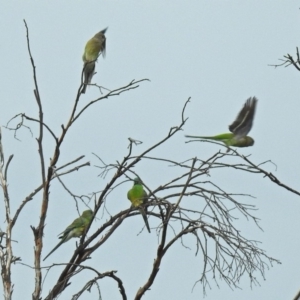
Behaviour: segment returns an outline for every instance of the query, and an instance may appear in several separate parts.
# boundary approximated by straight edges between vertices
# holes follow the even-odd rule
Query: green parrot
[[[226,133],[214,136],[197,136],[185,135],[185,137],[192,138],[196,138],[214,140],[223,142],[226,146],[243,147],[254,146],[254,139],[247,135],[250,131],[252,127],[255,113],[256,105],[257,101],[258,101],[256,97],[249,97],[246,101],[243,107],[236,118],[234,122],[230,125],[229,124],[229,129],[232,133]]]
[[[81,92],[81,93],[85,93],[87,85],[88,84],[90,83],[95,72],[95,63],[101,53],[105,58],[106,48],[106,40],[105,33],[107,29],[108,28],[106,28],[99,32],[92,38],[87,42],[82,58],[84,63],[84,84],[85,84]]]
[[[62,236],[59,237],[61,240],[54,248],[43,260],[47,260],[45,259],[52,254],[56,249],[69,240],[74,237],[80,237],[84,233],[91,221],[92,220],[93,212],[92,210],[87,210],[83,212],[81,216],[73,221],[71,225],[70,225],[60,234],[58,234]]]
[[[129,190],[127,194],[127,198],[131,201],[133,207],[138,207],[141,214],[143,218],[148,231],[150,234],[150,227],[147,218],[146,213],[146,209],[144,209],[142,205],[146,203],[148,201],[148,197],[147,193],[143,188],[142,182],[140,178],[136,177],[133,181],[134,181],[134,183],[133,187]]]

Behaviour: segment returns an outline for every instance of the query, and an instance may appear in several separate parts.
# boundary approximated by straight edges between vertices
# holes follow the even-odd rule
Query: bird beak
[[[106,31],[107,31],[108,27],[107,27],[101,31],[104,35]]]

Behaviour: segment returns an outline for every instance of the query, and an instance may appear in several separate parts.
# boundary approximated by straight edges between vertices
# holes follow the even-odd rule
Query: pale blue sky
[[[127,152],[128,137],[143,140],[143,144],[134,150],[139,153],[166,135],[171,127],[179,124],[184,103],[191,96],[185,115],[189,118],[184,130],[154,154],[182,161],[192,157],[206,158],[219,150],[219,146],[206,143],[185,143],[184,134],[210,135],[225,132],[248,97],[255,96],[259,99],[254,125],[251,134],[255,140],[255,147],[240,149],[241,154],[249,154],[256,164],[272,159],[277,168],[270,164],[265,167],[286,184],[298,190],[300,173],[299,150],[300,73],[293,68],[274,68],[267,65],[279,63],[278,59],[287,53],[294,55],[299,41],[300,18],[299,1],[72,1],[15,1],[0,4],[1,76],[2,80],[0,124],[4,126],[10,118],[20,112],[37,117],[37,107],[34,97],[32,71],[27,51],[26,34],[23,19],[27,21],[30,33],[31,48],[37,69],[38,81],[45,114],[45,121],[57,135],[67,120],[79,86],[82,67],[81,57],[86,41],[99,31],[107,27],[107,54],[105,59],[100,58],[93,81],[110,89],[126,85],[133,79],[149,78],[151,82],[143,82],[138,89],[99,103],[83,115],[71,130],[62,148],[59,166],[83,154],[92,165],[100,164],[91,153],[97,153],[106,163],[121,160]],[[241,290],[232,290],[221,280],[219,288],[211,280],[211,290],[207,290],[207,299],[291,299],[300,287],[300,242],[298,235],[300,224],[300,197],[280,188],[261,176],[228,176],[218,173],[212,178],[224,188],[237,193],[251,193],[256,199],[247,200],[257,207],[256,216],[261,219],[260,225],[264,231],[259,231],[253,222],[240,219],[237,223],[242,233],[250,239],[261,241],[261,246],[269,255],[282,261],[266,272],[266,281],[256,274],[261,286],[250,288],[248,278],[241,278]],[[132,299],[138,289],[148,277],[156,252],[157,239],[154,232],[150,235],[145,231],[138,236],[142,219],[137,217],[124,222],[109,242],[95,253],[90,263],[101,272],[117,270],[127,290],[128,299]],[[203,258],[177,244],[167,255],[155,282],[143,299],[202,299],[202,287],[199,283],[192,292],[193,284],[200,278]],[[9,183],[12,211],[16,209],[24,198],[41,182],[36,140],[37,128],[31,124],[34,138],[24,129],[17,134],[21,142],[14,139],[12,132],[2,129],[5,155],[15,154],[9,170]],[[76,216],[75,203],[56,180],[51,185],[50,203],[46,227],[43,254],[48,253],[57,241],[57,236]],[[33,235],[29,225],[37,226],[41,200],[40,193],[24,210],[15,229],[13,238],[19,241],[13,253],[26,264],[33,265]],[[97,176],[99,170],[92,167],[71,175],[63,180],[76,194],[86,194],[103,188],[107,181]],[[14,299],[31,298],[34,281],[34,271],[17,263],[13,268]],[[152,189],[172,178],[172,173],[165,173],[158,164],[141,163],[135,170]],[[132,183],[125,183],[108,198],[107,206],[111,213],[130,207],[125,195]],[[64,245],[47,259],[47,263],[67,262],[76,245],[74,240]],[[103,299],[120,299],[116,285],[106,278],[100,284]],[[58,268],[49,273],[44,285],[44,297],[59,274]],[[83,283],[82,279],[74,279],[62,299],[68,299]],[[99,95],[97,88],[90,87],[80,101],[86,103]],[[47,136],[45,159],[49,159],[53,151],[53,141]],[[1,229],[5,228],[3,206],[1,202]],[[90,294],[85,294],[84,299],[95,299],[95,290]],[[150,219],[150,225],[155,228],[156,222]],[[90,272],[85,279],[94,278]],[[101,218],[93,228],[101,225]]]

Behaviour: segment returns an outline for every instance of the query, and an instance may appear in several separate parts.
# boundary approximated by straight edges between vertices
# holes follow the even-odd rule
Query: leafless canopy
[[[275,68],[283,66],[286,67],[290,67],[288,66],[293,65],[299,72],[300,70],[300,59],[299,50],[297,46],[296,51],[296,58],[289,54],[287,54],[283,56],[285,58],[281,59],[278,59],[283,63],[271,65],[270,66],[276,67]]]
[[[41,197],[41,201],[35,203],[40,206],[40,218],[38,224],[32,227],[34,239],[34,263],[32,267],[35,273],[32,299],[55,299],[67,289],[72,279],[83,271],[87,272],[91,276],[74,294],[72,299],[78,299],[95,286],[100,295],[99,281],[107,277],[114,281],[122,299],[127,299],[126,282],[117,275],[117,270],[109,270],[102,272],[86,264],[87,260],[93,260],[93,253],[110,241],[112,236],[125,219],[133,217],[139,213],[137,209],[131,208],[112,214],[105,207],[111,193],[128,179],[136,176],[134,166],[146,161],[156,161],[171,174],[178,174],[154,188],[143,182],[150,198],[147,204],[149,219],[155,219],[157,225],[154,229],[157,236],[156,255],[153,265],[145,281],[136,292],[135,299],[141,299],[154,283],[163,261],[169,250],[175,243],[181,243],[182,247],[186,247],[186,237],[194,239],[195,248],[191,252],[197,256],[202,263],[199,278],[195,278],[195,283],[202,284],[204,293],[213,280],[218,285],[220,278],[233,288],[238,286],[242,276],[249,278],[251,284],[258,284],[257,273],[264,279],[266,269],[274,263],[281,263],[276,259],[269,256],[259,246],[259,242],[248,239],[239,229],[237,220],[243,218],[251,221],[252,226],[259,226],[258,220],[255,216],[255,206],[251,204],[251,195],[234,193],[226,190],[211,179],[211,174],[226,169],[233,173],[238,172],[242,177],[245,173],[267,179],[293,193],[300,195],[300,193],[286,185],[264,168],[269,162],[258,163],[232,149],[226,153],[227,147],[219,144],[224,149],[206,158],[193,157],[183,161],[176,161],[169,157],[156,156],[162,145],[179,133],[186,123],[185,109],[188,104],[189,98],[184,104],[176,126],[172,127],[155,143],[146,150],[139,152],[139,146],[142,142],[128,137],[128,150],[124,157],[117,162],[106,163],[95,153],[100,174],[106,185],[100,192],[97,186],[93,195],[76,195],[64,184],[63,177],[90,166],[90,162],[84,160],[83,155],[59,167],[62,146],[71,126],[96,103],[135,90],[148,79],[133,80],[122,87],[110,90],[103,94],[99,85],[101,96],[85,105],[82,109],[78,109],[83,83],[79,87],[68,119],[58,135],[44,122],[42,101],[39,91],[35,64],[31,52],[27,25],[25,21],[29,57],[31,62],[35,87],[34,94],[39,113],[37,118],[24,113],[18,114],[11,119],[18,122],[16,126],[11,126],[11,120],[6,127],[14,132],[16,139],[21,128],[29,129],[36,125],[40,131],[36,139],[40,164],[40,184],[30,194],[26,195],[16,211],[11,212],[7,172],[12,156],[5,162],[2,144],[0,142],[0,178],[6,212],[6,230],[1,235],[0,261],[4,295],[6,300],[11,299],[13,288],[11,269],[13,263],[21,264],[21,258],[13,256],[12,247],[13,229],[24,207],[36,197]],[[95,231],[88,230],[81,238],[78,247],[53,284],[50,292],[44,298],[42,288],[49,272],[58,265],[52,265],[45,268],[41,264],[45,227],[49,202],[50,183],[56,178],[73,198],[77,206],[79,200],[88,206],[93,201],[94,218],[98,218],[102,221]],[[49,133],[54,141],[53,154],[49,163],[45,161],[44,152],[45,131]],[[243,203],[242,199],[248,200]]]

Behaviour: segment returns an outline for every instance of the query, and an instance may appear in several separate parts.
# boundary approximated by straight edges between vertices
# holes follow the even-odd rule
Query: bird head
[[[82,217],[87,218],[88,218],[92,217],[93,213],[93,211],[91,210],[86,210],[82,213]]]
[[[105,33],[108,28],[109,27],[106,28],[101,31],[97,33],[96,33],[94,37],[100,39],[101,41],[105,41],[106,37],[105,38]]]
[[[252,137],[248,136],[245,137],[247,145],[248,146],[253,146],[255,141],[254,140]]]
[[[134,185],[138,185],[143,183],[142,182],[140,178],[138,177],[137,177],[133,179],[134,183]]]
[[[94,38],[98,39],[101,43],[101,52],[104,58],[106,54],[106,40],[105,33],[108,28],[108,27],[104,29],[96,34],[95,34]]]

